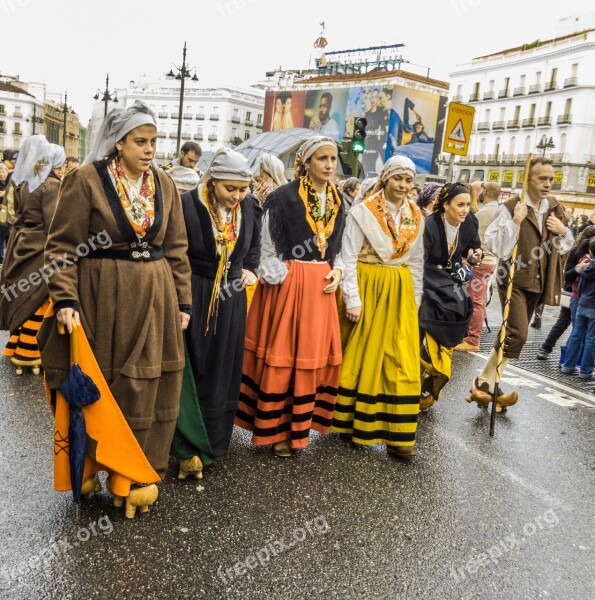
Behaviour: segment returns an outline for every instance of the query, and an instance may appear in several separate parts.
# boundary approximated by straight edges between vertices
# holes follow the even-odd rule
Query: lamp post
[[[555,144],[552,137],[551,136],[548,140],[546,135],[543,135],[539,143],[536,147],[541,150],[543,150],[543,152],[542,156],[545,157],[546,149],[551,148],[551,149],[555,148]]]
[[[193,81],[198,81],[195,68],[186,65],[186,41],[183,48],[183,59],[181,67],[173,66],[169,73],[166,76],[170,78],[174,78],[181,81],[179,106],[178,125],[177,137],[176,154],[179,154],[180,149],[183,106],[185,82],[185,78],[190,77],[190,71],[194,69],[194,74],[191,79]],[[174,67],[177,71],[177,75],[174,74],[173,69]]]
[[[43,123],[44,119],[41,117],[37,117],[36,112],[36,106],[34,103],[33,110],[33,116],[31,116],[27,117],[26,121],[28,122],[32,122],[32,135],[36,135],[36,124],[39,123]]]
[[[64,97],[64,102],[61,109],[63,113],[63,126],[62,145],[66,152],[66,138],[67,118],[68,110],[72,108],[67,105],[67,92],[65,92]]]
[[[117,91],[113,92],[109,90],[109,74],[107,74],[106,79],[106,85],[104,93],[99,90],[99,88],[93,98],[96,100],[99,100],[101,94],[101,101],[104,102],[104,119],[107,115],[108,107],[108,103],[111,101],[118,104]]]

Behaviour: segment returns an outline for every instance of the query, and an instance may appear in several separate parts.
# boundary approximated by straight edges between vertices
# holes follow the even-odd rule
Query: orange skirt
[[[259,445],[273,444],[289,440],[291,448],[302,448],[308,445],[310,428],[324,434],[329,432],[338,388],[342,358],[338,315],[335,294],[324,294],[323,289],[329,282],[323,278],[331,271],[328,263],[289,262],[289,271],[282,285],[261,284],[257,287],[247,321],[242,382],[235,424],[253,432],[253,443]]]
[[[23,366],[30,366],[40,365],[41,359],[36,337],[42,323],[45,314],[50,304],[49,296],[31,317],[26,321],[11,335],[7,344],[2,354],[10,358],[13,364]]]

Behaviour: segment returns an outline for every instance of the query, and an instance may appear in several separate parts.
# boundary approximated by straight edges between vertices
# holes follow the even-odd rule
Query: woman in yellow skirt
[[[415,180],[415,166],[409,158],[395,155],[385,163],[374,194],[352,208],[343,236],[341,257],[337,267],[343,269],[342,291],[348,320],[355,324],[344,348],[343,364],[332,429],[360,445],[385,444],[389,453],[399,457],[409,458],[416,455],[415,440],[420,395],[419,338],[417,311],[422,289],[424,248],[423,243],[424,220],[420,209],[409,196]]]

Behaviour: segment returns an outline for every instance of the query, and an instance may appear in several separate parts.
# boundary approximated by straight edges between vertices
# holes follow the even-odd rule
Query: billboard
[[[361,157],[362,165],[367,176],[379,174],[385,161],[393,155],[405,155],[415,163],[418,174],[438,174],[435,160],[440,152],[440,143],[445,123],[447,98],[438,94],[395,85],[372,85],[340,88],[267,92],[265,100],[264,131],[275,131],[292,127],[302,127],[312,129],[339,141],[351,141],[354,119],[363,116],[367,119],[365,144],[366,148]]]
[[[281,91],[279,92],[267,92],[265,98],[264,126],[263,131],[274,131],[297,127],[303,127],[306,98],[306,92],[302,91]]]

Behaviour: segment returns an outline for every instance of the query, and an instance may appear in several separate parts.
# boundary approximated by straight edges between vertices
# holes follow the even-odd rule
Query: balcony
[[[497,164],[499,161],[499,159],[498,155],[489,154],[487,157],[486,163],[489,164]]]
[[[156,159],[164,159],[165,157],[165,153],[163,152],[157,152],[155,156]]]
[[[557,90],[557,82],[553,81],[546,83],[544,90],[546,92]]]
[[[192,136],[191,135],[190,133],[184,132],[185,133],[181,133],[181,138],[186,140],[190,140]]]
[[[503,153],[500,160],[500,164],[507,165],[513,165],[515,162],[515,156],[516,155]]]
[[[559,164],[565,161],[566,155],[564,154],[551,154],[549,157],[554,163]]]
[[[483,95],[483,100],[490,100],[494,99],[494,92],[492,91],[488,91],[490,92],[485,92]]]
[[[515,88],[514,87],[513,94],[514,97],[519,96],[525,95],[526,91],[526,87],[524,86]]]
[[[252,120],[246,120],[245,122],[245,126],[253,126],[253,124],[254,124]]]
[[[507,98],[509,94],[509,90],[507,89],[503,90],[500,90],[498,94],[498,98],[500,99],[503,98]]]
[[[472,93],[474,94],[470,94],[469,97],[468,101],[471,102],[475,102],[479,101],[479,93]]]
[[[211,134],[208,136],[208,140],[211,141],[217,141],[217,135],[215,134]]]
[[[529,94],[539,93],[542,91],[542,87],[541,84],[534,84],[529,87]]]
[[[22,118],[23,116],[22,112],[20,111],[15,110],[13,114],[14,117],[18,118]]]
[[[470,155],[466,156],[459,156],[458,164],[470,164],[472,161],[472,156]]]
[[[564,84],[563,86],[564,88],[573,87],[577,85],[578,85],[577,77],[572,77],[564,80]]]
[[[204,138],[203,134],[201,133],[196,133],[198,134],[194,134],[194,139],[198,141],[202,141]]]
[[[256,125],[257,128],[262,129],[263,127],[263,126],[262,122],[258,123]]]
[[[524,164],[526,161],[528,157],[528,154],[517,154],[515,158],[516,164]]]
[[[167,136],[167,132],[165,131],[158,131],[157,134],[158,137],[161,138],[166,138]]]
[[[535,117],[530,117],[532,118],[526,118],[522,120],[522,126],[523,128],[528,127],[535,127],[536,123],[536,121]]]
[[[516,119],[512,120],[508,120],[507,123],[507,129],[519,129],[520,127],[520,121],[519,119]]]
[[[237,124],[241,123],[240,122],[240,117],[238,116],[234,116],[231,118],[231,122]]]
[[[159,112],[158,114],[159,118],[167,118],[169,117],[169,113],[167,112]]]
[[[496,121],[493,123],[492,130],[496,131],[497,130],[504,130],[505,128],[505,121],[503,120],[498,120],[500,121]]]
[[[13,135],[18,136],[23,135],[23,132],[19,129],[13,129],[12,134]]]
[[[179,113],[177,112],[172,112],[171,114],[170,112],[170,117],[173,118],[178,119],[179,115]]]
[[[551,116],[547,116],[543,117],[540,117],[538,120],[538,126],[551,126],[551,122],[552,122]]]
[[[490,129],[490,123],[488,122],[480,122],[479,124],[478,122],[477,129],[479,131],[489,131]]]
[[[193,117],[192,113],[183,113],[183,119],[192,119]]]
[[[195,118],[198,120],[204,120],[205,118],[205,114],[203,113],[198,113]]]
[[[210,114],[209,119],[212,121],[218,121],[219,119],[219,115],[217,114]]]
[[[454,102],[462,102],[463,96],[461,95],[457,95],[452,98],[453,103]]]
[[[473,155],[473,162],[476,164],[484,164],[486,161],[486,155],[484,154]]]

